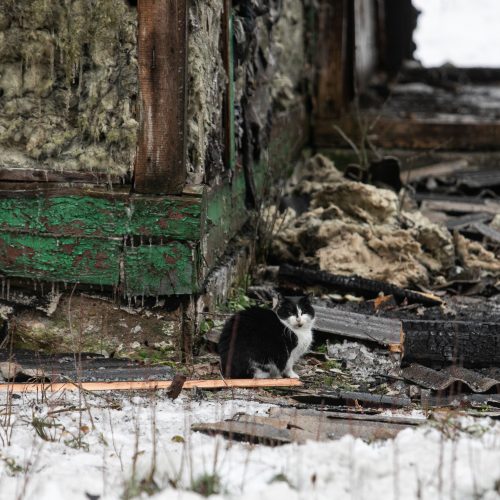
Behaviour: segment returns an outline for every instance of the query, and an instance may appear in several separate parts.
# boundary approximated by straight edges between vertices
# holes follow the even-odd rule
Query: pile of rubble
[[[439,285],[447,282],[458,266],[481,276],[500,276],[500,263],[495,254],[485,249],[479,242],[471,241],[460,234],[452,234],[442,225],[432,222],[420,212],[409,207],[408,198],[403,193],[400,197],[393,191],[346,179],[330,160],[322,155],[316,155],[299,168],[289,189],[288,206],[275,225],[278,229],[272,239],[271,256],[279,262],[299,263],[337,274],[355,274],[366,278],[389,282],[402,287]],[[270,219],[276,216],[277,207],[271,207],[266,217]]]

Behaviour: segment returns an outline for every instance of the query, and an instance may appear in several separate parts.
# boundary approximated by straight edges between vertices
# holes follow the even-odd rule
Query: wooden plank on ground
[[[471,214],[476,213],[497,215],[500,211],[500,202],[493,200],[481,200],[479,199],[475,202],[461,201],[458,196],[456,200],[450,199],[423,199],[420,207],[422,211],[438,211]],[[417,196],[417,198],[422,198],[421,196]]]
[[[315,312],[315,319],[314,330],[319,332],[328,333],[345,337],[377,343],[386,346],[401,346],[404,339],[402,323],[399,319],[386,318],[373,315],[367,315],[354,313],[340,309],[314,306]]]
[[[4,383],[0,384],[0,392],[43,392],[76,391],[80,390],[91,391],[112,391],[135,390],[154,390],[169,389],[173,381],[167,380],[157,380],[155,381],[128,381],[106,382],[83,382],[79,384],[70,382],[64,383]],[[298,379],[279,378],[281,379],[244,379],[190,380],[185,381],[183,385],[183,389],[193,389],[195,388],[207,390],[214,389],[237,388],[293,387],[298,387],[303,385]]]
[[[344,414],[331,419],[326,412],[314,412],[296,410],[292,413],[280,408],[275,408],[270,417],[252,415],[241,413],[234,415],[233,419],[221,422],[194,424],[192,430],[206,433],[212,435],[220,434],[230,439],[241,440],[259,444],[278,445],[294,442],[302,443],[307,440],[323,441],[340,438],[346,435],[351,435],[369,441],[393,438],[402,430],[412,425],[422,424],[424,420],[410,422],[396,419],[381,421],[370,419],[353,418],[354,414]]]
[[[408,183],[414,182],[431,177],[445,177],[465,169],[469,166],[469,162],[465,159],[460,159],[456,160],[451,160],[416,168],[401,172],[401,177],[403,182]]]
[[[138,48],[140,119],[137,156],[134,172],[134,187],[138,193],[177,194],[182,192],[187,175],[186,166],[186,120],[187,98],[186,90],[187,46],[187,0],[138,0]]]

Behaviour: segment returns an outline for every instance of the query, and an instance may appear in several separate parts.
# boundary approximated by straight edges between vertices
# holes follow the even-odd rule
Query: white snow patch
[[[414,34],[414,40],[417,45],[416,58],[420,60],[424,66],[430,67],[450,63],[459,67],[500,67],[500,31],[498,27],[500,16],[500,0],[412,0],[415,7],[422,11],[418,21],[418,27]]]
[[[70,500],[87,498],[86,493],[106,499],[123,499],[125,486],[133,476],[133,456],[137,453],[135,476],[139,480],[151,474],[151,465],[155,463],[154,480],[161,490],[150,498],[144,493],[138,498],[199,500],[199,495],[188,491],[193,479],[215,472],[221,477],[222,493],[212,497],[268,500],[323,499],[394,499],[441,498],[498,500],[500,475],[500,426],[487,419],[460,419],[460,432],[451,423],[447,429],[455,438],[447,438],[440,430],[428,426],[404,430],[393,440],[369,443],[347,436],[337,441],[287,445],[274,448],[235,442],[191,432],[191,423],[217,421],[231,417],[237,412],[265,415],[269,405],[252,401],[252,391],[238,391],[234,400],[223,400],[215,394],[207,400],[195,401],[186,393],[175,401],[167,400],[163,393],[152,396],[87,395],[86,400],[73,393],[50,397],[47,402],[37,395],[26,395],[12,401],[14,425],[10,445],[0,446],[0,499]],[[45,430],[57,438],[54,442],[42,440],[33,429],[33,417],[43,419],[56,409],[68,409],[69,405],[90,410],[55,413],[55,423],[64,426]],[[82,437],[85,448],[70,447],[82,427],[86,432]],[[0,395],[0,422],[5,422],[5,395]],[[4,425],[0,427],[0,440],[5,438],[10,429]],[[183,436],[184,443],[171,440],[175,436]],[[278,475],[287,481],[272,481]],[[156,461],[154,455],[153,442],[156,442]],[[114,410],[113,402],[122,406]]]

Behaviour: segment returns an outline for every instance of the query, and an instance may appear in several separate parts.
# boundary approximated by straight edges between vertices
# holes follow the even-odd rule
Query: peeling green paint
[[[34,198],[0,198],[0,231],[33,233],[39,234],[102,238],[112,237],[135,236],[165,237],[186,240],[199,240],[201,200],[195,197],[177,198],[163,198],[133,197],[129,199],[103,198],[82,195],[50,196],[40,195]]]
[[[0,275],[54,281],[113,286],[130,296],[147,296],[197,293],[201,289],[203,280],[226,249],[229,242],[250,216],[245,204],[245,178],[242,168],[236,164],[231,181],[203,191],[203,195],[163,196],[149,196],[90,192],[82,189],[81,194],[26,194],[22,197],[8,193],[0,199]],[[272,138],[269,150],[269,159],[253,167],[254,179],[258,196],[262,195],[276,176],[290,166],[290,158],[294,156],[302,143],[300,120],[293,124],[279,126],[277,135]]]
[[[119,261],[121,244],[121,240],[98,240],[69,237],[55,238],[24,234],[15,234],[5,233],[0,235],[0,254],[1,272],[7,276],[76,283],[84,283],[100,285],[118,285],[119,279]]]
[[[124,261],[126,291],[131,295],[144,295],[189,294],[196,290],[197,284],[195,279],[193,250],[189,244],[178,242],[171,242],[164,246],[155,245],[144,245],[136,247],[126,247]]]

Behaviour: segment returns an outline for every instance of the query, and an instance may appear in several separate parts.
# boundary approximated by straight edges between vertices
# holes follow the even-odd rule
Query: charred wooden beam
[[[415,320],[403,320],[403,328],[405,333],[404,344],[404,354],[403,361],[408,364],[413,362],[431,365],[444,366],[454,364],[466,367],[481,367],[500,366],[500,325],[496,323],[490,323],[459,321],[437,321]]]
[[[137,155],[134,173],[134,187],[138,193],[177,194],[182,192],[187,175],[186,168],[186,115],[187,105],[186,90],[187,46],[187,0],[138,0],[138,62],[139,68],[140,124]]]
[[[278,279],[285,281],[289,281],[306,285],[315,285],[338,290],[344,292],[355,293],[370,298],[377,297],[381,292],[385,295],[392,295],[398,300],[405,300],[426,305],[438,305],[442,303],[442,300],[435,296],[415,291],[404,289],[389,283],[363,278],[355,275],[351,276],[331,274],[325,271],[319,271],[297,267],[286,264],[279,267]]]

